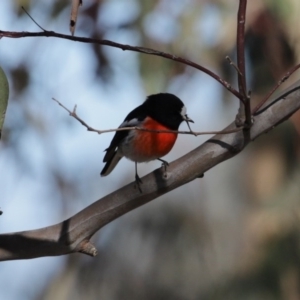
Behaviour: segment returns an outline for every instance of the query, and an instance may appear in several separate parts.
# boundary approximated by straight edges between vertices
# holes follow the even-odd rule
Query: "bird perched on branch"
[[[144,129],[142,130],[135,129],[124,131],[116,131],[116,132],[109,146],[106,150],[106,153],[103,160],[106,164],[101,172],[101,176],[108,176],[123,156],[135,162],[135,179],[138,189],[141,191],[140,185],[142,182],[137,173],[137,163],[146,162],[157,159],[162,162],[166,170],[168,163],[160,158],[171,152],[177,137],[177,132],[153,132],[156,131],[163,131],[170,130],[177,131],[180,124],[185,121],[190,129],[189,122],[195,123],[187,115],[186,108],[181,100],[173,94],[165,93],[162,93],[148,96],[145,102],[129,113],[119,128],[128,127],[136,127]]]

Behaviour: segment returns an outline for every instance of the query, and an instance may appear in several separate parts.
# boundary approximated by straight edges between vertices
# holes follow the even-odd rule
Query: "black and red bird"
[[[146,162],[157,159],[163,162],[165,169],[168,163],[160,158],[170,152],[177,138],[177,133],[160,133],[148,131],[136,130],[131,130],[127,131],[117,131],[114,136],[109,146],[106,151],[103,161],[106,163],[101,173],[101,176],[108,176],[123,156],[135,162],[135,180],[140,191],[140,183],[142,183],[137,173],[137,163]],[[189,127],[189,122],[193,122],[187,115],[186,108],[181,100],[173,94],[165,93],[161,93],[148,96],[145,102],[129,113],[119,128],[126,127],[139,127],[151,130],[172,130],[177,131],[181,122],[186,121]]]

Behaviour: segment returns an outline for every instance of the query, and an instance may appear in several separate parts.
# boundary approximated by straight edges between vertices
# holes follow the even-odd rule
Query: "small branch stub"
[[[82,0],[72,0],[71,10],[70,23],[70,31],[73,36],[75,32],[76,22],[77,20],[79,7],[82,6]]]
[[[89,241],[82,241],[79,246],[78,252],[89,255],[90,256],[95,257],[98,253],[98,252],[95,246]]]

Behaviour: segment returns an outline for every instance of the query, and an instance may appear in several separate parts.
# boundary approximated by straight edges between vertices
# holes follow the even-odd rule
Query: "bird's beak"
[[[187,116],[187,114],[183,116],[183,120],[187,122],[187,123],[191,122],[189,123],[194,123],[194,121]]]

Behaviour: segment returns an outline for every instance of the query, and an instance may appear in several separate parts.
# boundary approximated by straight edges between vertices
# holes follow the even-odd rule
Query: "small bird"
[[[157,159],[162,162],[166,170],[168,163],[160,158],[171,152],[177,137],[177,133],[162,133],[133,129],[135,130],[119,131],[116,132],[109,146],[106,150],[106,153],[103,160],[106,164],[101,172],[101,176],[108,176],[123,156],[135,162],[135,179],[138,189],[142,192],[140,185],[142,182],[137,173],[137,163],[146,162]],[[150,130],[170,130],[177,131],[181,123],[185,121],[190,129],[189,122],[195,123],[187,115],[186,108],[181,100],[173,94],[167,93],[161,93],[148,96],[144,103],[133,110],[129,113],[119,128],[128,127],[138,127]]]

